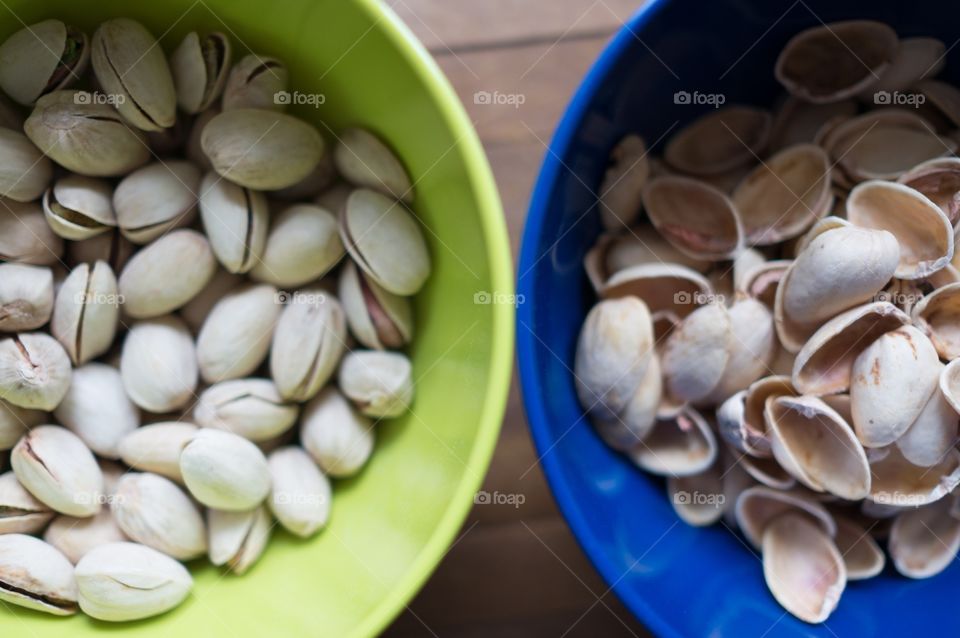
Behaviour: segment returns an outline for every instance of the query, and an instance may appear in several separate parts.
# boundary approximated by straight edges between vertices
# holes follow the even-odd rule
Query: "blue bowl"
[[[956,42],[960,4],[933,0],[849,2],[834,0],[652,0],[623,27],[591,69],[565,113],[544,160],[526,223],[519,269],[517,328],[519,365],[528,421],[555,498],[584,550],[615,593],[638,618],[660,636],[902,636],[934,631],[947,635],[960,635],[960,617],[955,606],[960,588],[960,568],[956,563],[938,577],[923,581],[909,581],[888,568],[879,578],[849,584],[839,606],[824,626],[810,626],[785,613],[765,588],[760,557],[723,526],[697,530],[680,522],[669,504],[662,482],[641,472],[622,456],[607,448],[593,431],[576,400],[572,372],[576,338],[585,315],[595,301],[582,268],[582,258],[601,231],[595,193],[612,147],[625,133],[637,132],[656,148],[684,124],[712,108],[709,104],[675,104],[675,93],[723,94],[727,102],[770,106],[781,90],[773,76],[774,59],[791,35],[822,22],[868,17],[891,24],[901,36],[929,35],[941,38],[949,47]],[[949,54],[945,71],[956,83],[960,69],[959,46]]]

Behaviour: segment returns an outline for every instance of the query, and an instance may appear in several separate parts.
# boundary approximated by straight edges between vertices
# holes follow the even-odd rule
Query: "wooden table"
[[[585,557],[556,508],[540,468],[528,431],[515,379],[500,440],[483,490],[511,496],[515,504],[475,505],[456,542],[419,596],[385,634],[390,637],[421,636],[443,637],[642,636],[650,635],[622,606]],[[640,0],[386,0],[434,55],[461,98],[482,139],[499,186],[515,259],[532,186],[552,131],[577,85],[610,37],[639,4]],[[483,104],[485,94],[500,104]]]

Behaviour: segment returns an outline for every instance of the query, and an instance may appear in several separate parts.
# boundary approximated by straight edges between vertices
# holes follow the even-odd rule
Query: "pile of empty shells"
[[[849,582],[872,577],[885,568],[884,542],[896,571],[910,578],[930,578],[950,565],[960,546],[960,505],[952,493],[960,481],[960,454],[956,445],[960,416],[960,261],[954,259],[955,230],[960,217],[960,160],[955,155],[960,137],[960,90],[937,79],[945,55],[945,44],[932,38],[900,38],[884,23],[853,21],[817,27],[793,36],[776,62],[775,75],[789,94],[771,111],[736,104],[710,112],[671,136],[658,159],[649,157],[643,139],[630,134],[616,146],[599,192],[605,232],[587,256],[584,267],[600,298],[585,320],[577,345],[575,371],[579,400],[602,438],[647,472],[664,476],[676,514],[691,525],[733,524],[762,556],[765,579],[776,601],[798,618],[813,623],[826,620]]]

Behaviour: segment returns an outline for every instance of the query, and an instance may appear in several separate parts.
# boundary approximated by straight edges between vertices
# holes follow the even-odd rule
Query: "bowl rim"
[[[544,398],[548,394],[535,363],[535,351],[539,342],[529,327],[533,325],[533,300],[536,294],[535,267],[540,258],[538,252],[540,241],[550,210],[551,193],[561,170],[569,170],[564,164],[564,160],[598,90],[646,24],[667,0],[649,0],[626,21],[603,49],[576,90],[561,119],[546,151],[533,193],[523,233],[519,260],[518,297],[529,301],[517,307],[517,355],[522,398],[530,430],[553,497],[582,549],[612,591],[630,611],[656,635],[674,638],[683,636],[667,618],[641,597],[619,586],[624,574],[621,568],[609,559],[603,546],[592,532],[586,513],[582,510],[562,475],[560,460],[550,453],[557,444],[550,435]]]
[[[489,304],[492,315],[492,333],[486,395],[472,451],[465,464],[464,472],[447,508],[427,542],[403,576],[375,608],[350,634],[354,637],[379,635],[394,621],[416,595],[450,549],[473,504],[473,496],[480,488],[488,469],[499,435],[507,403],[512,374],[514,331],[513,311],[508,304]],[[415,35],[390,7],[378,0],[357,0],[356,4],[382,32],[425,85],[431,100],[440,112],[442,124],[458,135],[457,151],[463,158],[471,189],[474,193],[487,252],[492,293],[512,295],[514,288],[513,262],[503,209],[494,177],[479,137],[456,92],[431,55]]]

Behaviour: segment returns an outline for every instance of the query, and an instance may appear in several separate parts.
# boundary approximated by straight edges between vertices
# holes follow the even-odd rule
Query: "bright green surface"
[[[0,635],[45,638],[121,631],[130,636],[232,636],[370,636],[382,630],[413,596],[446,551],[471,505],[493,450],[506,400],[512,357],[512,306],[473,304],[477,291],[512,293],[512,266],[495,186],[480,144],[453,92],[431,60],[396,19],[371,0],[165,0],[161,2],[8,0],[0,8],[0,36],[45,17],[58,17],[92,30],[100,19],[124,15],[143,20],[169,52],[190,29],[221,30],[257,52],[278,56],[291,66],[291,88],[325,93],[327,102],[317,111],[309,107],[298,110],[329,136],[320,119],[335,129],[361,123],[381,133],[399,152],[417,182],[416,212],[425,221],[435,267],[431,280],[417,299],[418,334],[412,356],[419,389],[412,417],[380,424],[373,461],[358,478],[336,484],[331,527],[305,543],[277,532],[262,560],[244,577],[224,575],[208,565],[195,567],[196,588],[186,604],[161,617],[133,624],[102,624],[80,615],[65,620],[9,607],[0,611]]]

